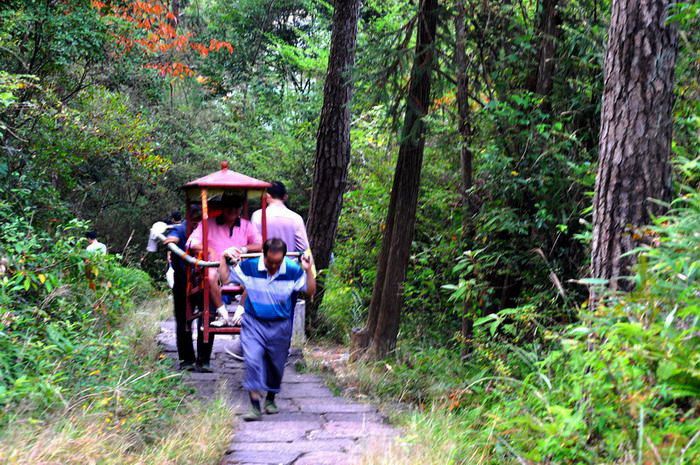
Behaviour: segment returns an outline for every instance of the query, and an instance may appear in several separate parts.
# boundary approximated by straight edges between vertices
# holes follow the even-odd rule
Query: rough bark
[[[660,214],[664,209],[650,199],[669,200],[671,195],[671,169],[669,161],[672,130],[673,80],[677,48],[677,32],[675,26],[665,24],[669,0],[614,0],[613,4],[605,62],[605,76],[599,145],[599,165],[596,180],[593,217],[592,276],[609,280],[612,290],[630,290],[634,282],[626,278],[634,261],[633,255],[622,256],[637,247],[652,214]],[[596,297],[593,291],[591,297],[594,303]]]
[[[390,203],[379,262],[379,267],[374,289],[378,294],[373,294],[370,315],[375,315],[376,323],[374,330],[371,334],[371,355],[380,359],[395,347],[399,326],[402,301],[402,287],[405,277],[415,225],[417,203],[425,140],[424,136],[425,128],[424,118],[427,114],[430,103],[431,76],[434,65],[434,46],[438,15],[438,0],[420,0],[418,19],[419,23],[414,62],[412,68],[404,120],[396,170],[394,176]]]
[[[352,95],[352,71],[354,66],[358,17],[360,8],[360,0],[340,0],[335,2],[330,52],[326,80],[324,86],[324,100],[321,112],[317,138],[312,194],[308,222],[308,235],[317,268],[321,270],[328,267],[342,204],[342,198],[346,187],[348,166],[350,159],[350,102]],[[309,307],[309,321],[314,322],[317,306],[321,299],[317,297],[315,305]]]
[[[470,200],[469,192],[472,186],[472,153],[470,149],[471,137],[471,118],[469,102],[469,89],[468,62],[466,50],[467,35],[466,20],[466,5],[464,0],[459,0],[456,6],[455,27],[455,65],[457,81],[458,129],[461,141],[460,156],[460,165],[461,183],[460,190],[462,205],[462,243],[465,244],[471,241],[472,235],[472,223],[473,207]],[[473,320],[469,314],[468,302],[465,300],[461,324],[461,334],[464,341],[471,340],[473,331]]]

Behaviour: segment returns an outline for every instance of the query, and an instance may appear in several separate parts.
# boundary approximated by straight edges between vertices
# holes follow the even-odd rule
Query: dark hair
[[[87,239],[94,240],[97,238],[97,235],[95,231],[90,231],[86,233],[85,236]]]
[[[275,181],[271,183],[271,187],[268,188],[267,191],[273,199],[283,200],[286,195],[287,195],[287,191],[285,185],[280,181]]]
[[[263,255],[266,256],[268,255],[268,252],[282,252],[283,255],[286,255],[287,251],[287,246],[285,242],[281,239],[277,238],[272,238],[267,240],[266,240],[263,246]]]
[[[224,208],[228,207],[231,208],[241,208],[243,204],[243,196],[228,193],[224,193],[221,197],[220,206]]]
[[[172,210],[170,217],[172,222],[178,222],[182,221],[182,216],[180,212],[181,211],[175,210],[173,212]]]

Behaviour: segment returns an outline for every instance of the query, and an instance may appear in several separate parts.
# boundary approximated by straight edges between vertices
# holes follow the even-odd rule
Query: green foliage
[[[521,320],[522,308],[505,310],[476,321],[476,348],[470,358],[462,360],[458,352],[402,345],[394,358],[360,370],[362,386],[378,395],[436,406],[439,410],[415,417],[412,426],[425,436],[422,442],[439,441],[446,433],[453,442],[451,451],[462,450],[484,457],[483,463],[517,463],[523,460],[540,463],[695,463],[700,457],[698,403],[700,396],[700,337],[700,298],[698,282],[700,275],[700,192],[692,191],[677,200],[671,213],[655,222],[656,243],[640,251],[636,291],[626,295],[610,295],[595,312],[582,308],[577,322],[545,332],[546,346],[521,343],[516,347],[491,340],[494,333]],[[466,455],[454,453],[448,463],[461,463]]]
[[[676,181],[692,187],[672,217],[659,219],[656,247],[645,250],[636,294],[612,297],[594,316],[576,307],[586,298],[581,276],[587,275],[590,206],[595,170],[608,1],[559,1],[552,90],[543,96],[533,91],[542,34],[538,27],[541,3],[468,2],[467,47],[473,185],[468,193],[473,212],[462,205],[454,79],[453,4],[445,4],[439,38],[416,228],[405,285],[399,346],[392,360],[370,367],[363,382],[381,395],[448,409],[414,421],[424,437],[441,437],[452,461],[482,453],[493,463],[667,462],[684,447],[697,423],[697,257],[698,113],[697,5],[674,4],[669,20],[680,25],[673,145]],[[0,229],[0,307],[0,399],[6,423],[26,411],[34,420],[75,398],[90,412],[112,411],[139,431],[151,431],[169,415],[180,392],[144,343],[141,324],[131,333],[123,325],[123,314],[131,314],[132,300],[146,297],[152,289],[144,273],[122,265],[136,263],[155,276],[163,276],[163,257],[143,257],[146,227],[182,205],[181,184],[214,170],[224,158],[238,171],[267,180],[280,179],[290,188],[290,206],[305,215],[311,190],[313,157],[328,49],[332,3],[306,0],[184,2],[177,33],[231,41],[236,50],[193,62],[196,78],[166,80],[147,70],[138,54],[117,54],[116,38],[128,24],[107,23],[86,0],[51,2],[9,0],[0,5]],[[404,0],[362,1],[354,82],[351,166],[331,269],[321,272],[326,287],[317,335],[341,341],[366,320],[398,146],[397,137],[416,29],[415,3]],[[87,219],[117,256],[97,257],[81,253]],[[466,342],[460,335],[461,318],[474,320],[474,338]],[[697,457],[697,442],[686,450],[686,462]]]
[[[52,74],[60,79],[62,72],[71,72],[75,66],[101,60],[108,35],[106,26],[88,0],[69,0],[61,2],[48,2],[37,0],[10,0],[0,5],[0,47],[4,50],[0,55],[0,63],[6,71],[19,73],[34,74],[40,71],[43,75]]]
[[[122,267],[116,256],[91,254],[84,251],[86,244],[82,237],[87,224],[76,221],[55,225],[53,233],[41,231],[31,224],[30,216],[18,216],[5,204],[0,207],[0,255],[3,263],[0,281],[0,401],[6,422],[14,413],[25,412],[33,416],[42,416],[44,411],[54,409],[80,393],[86,396],[86,408],[105,407],[119,401],[120,416],[133,419],[131,413],[145,401],[160,403],[163,409],[174,399],[166,396],[158,401],[157,393],[174,388],[173,383],[160,375],[151,377],[146,381],[136,381],[145,361],[134,355],[132,344],[138,341],[126,337],[118,327],[137,300],[141,301],[152,294],[150,279],[143,271]],[[130,395],[116,400],[106,394],[119,389],[129,390]],[[166,413],[161,412],[151,416],[153,422]],[[15,191],[16,196],[29,194]],[[105,393],[103,398],[90,399]],[[161,371],[166,367],[156,365]]]

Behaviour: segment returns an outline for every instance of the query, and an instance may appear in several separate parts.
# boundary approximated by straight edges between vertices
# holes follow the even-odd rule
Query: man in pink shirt
[[[218,261],[227,249],[236,248],[240,253],[257,252],[262,249],[262,237],[255,225],[249,221],[240,217],[240,213],[242,205],[242,197],[223,195],[221,202],[223,209],[222,215],[207,220],[208,232],[208,244],[209,254],[208,261]],[[216,312],[221,321],[227,321],[228,313],[222,299],[221,289],[217,268],[208,268],[208,277],[211,299],[216,308]],[[211,349],[211,343],[204,345],[199,342],[203,340],[199,334],[197,368],[201,371],[210,371],[209,364]],[[190,236],[186,245],[195,252],[200,252],[202,248],[202,223],[200,223]]]
[[[234,197],[225,199],[221,202],[225,202],[222,214],[214,218],[209,218],[207,223],[208,227],[209,261],[218,261],[225,250],[231,247],[236,247],[242,250],[242,253],[261,251],[262,238],[258,228],[252,222],[240,217],[241,199]],[[202,250],[202,224],[200,223],[190,236],[187,243],[190,248],[198,252]]]
[[[290,252],[298,252],[303,253],[309,248],[309,244],[304,222],[301,216],[286,207],[285,202],[288,198],[286,188],[282,182],[276,181],[267,190],[266,196],[268,205],[266,209],[267,223],[267,238],[282,238]],[[261,229],[262,219],[262,211],[258,210],[252,214],[251,220],[258,229]]]

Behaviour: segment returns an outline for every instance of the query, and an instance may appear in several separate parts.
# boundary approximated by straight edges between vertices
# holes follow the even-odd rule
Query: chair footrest
[[[208,329],[208,333],[213,334],[239,334],[241,330],[241,327],[211,327],[211,325]]]

